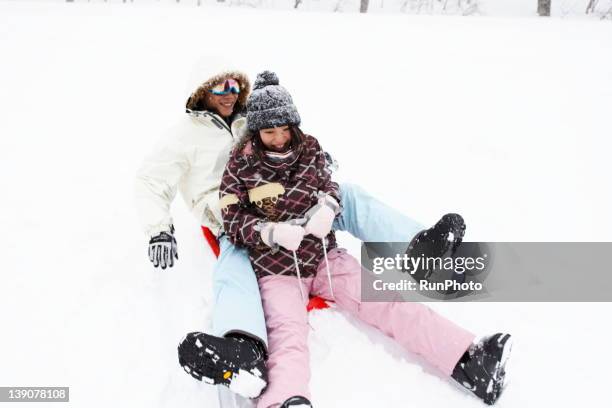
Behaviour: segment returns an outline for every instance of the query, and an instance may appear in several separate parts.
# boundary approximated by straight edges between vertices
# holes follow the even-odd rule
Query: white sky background
[[[132,201],[132,182],[137,166],[165,127],[183,113],[187,79],[196,61],[205,55],[233,54],[251,76],[266,67],[278,71],[281,83],[290,90],[302,116],[304,130],[316,136],[341,164],[338,179],[356,182],[387,203],[429,225],[451,210],[465,215],[469,240],[515,241],[610,241],[612,237],[612,199],[609,188],[612,87],[612,25],[609,21],[524,18],[482,18],[314,13],[288,13],[284,11],[163,6],[79,5],[0,2],[0,162],[2,277],[0,288],[0,385],[70,385],[72,407],[215,407],[213,390],[193,381],[178,368],[175,346],[186,331],[206,330],[211,310],[210,273],[212,258],[203,244],[198,227],[179,198],[173,207],[181,260],[174,270],[162,272],[151,270]],[[512,362],[511,387],[497,407],[575,406],[604,401],[611,356],[598,346],[608,336],[609,304],[437,304],[432,306],[480,335],[506,329],[518,338]],[[317,407],[337,406],[338,395],[351,396],[355,406],[475,407],[480,403],[423,370],[412,358],[338,313],[327,311],[312,316],[313,396]],[[342,242],[355,252],[356,242],[343,235]],[[580,281],[588,282],[589,271],[576,271]]]

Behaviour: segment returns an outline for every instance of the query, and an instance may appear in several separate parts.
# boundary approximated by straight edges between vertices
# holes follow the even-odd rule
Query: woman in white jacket
[[[213,271],[213,285],[215,304],[212,320],[213,334],[189,333],[179,346],[179,363],[194,378],[213,384],[223,384],[242,396],[254,398],[261,394],[267,379],[265,363],[267,340],[264,316],[257,282],[246,249],[233,246],[223,233],[219,202],[219,185],[232,147],[246,131],[246,120],[241,115],[250,91],[250,82],[245,74],[237,70],[221,68],[200,77],[207,79],[189,96],[186,107],[187,114],[179,124],[171,129],[163,144],[148,156],[138,173],[136,185],[137,205],[142,218],[144,231],[150,239],[149,256],[155,267],[172,267],[177,256],[171,216],[169,209],[178,189],[215,248],[213,235],[219,240],[218,260]],[[423,229],[421,225],[378,201],[355,185],[340,184],[341,206],[339,215],[333,221],[333,229],[346,231],[363,241],[409,242]],[[461,241],[465,225],[454,225],[446,231],[435,231],[442,245],[447,245],[451,233],[455,241]],[[320,214],[312,216],[325,219],[325,208]]]
[[[267,341],[265,323],[258,286],[246,253],[230,244],[226,238],[220,237],[222,221],[219,206],[219,186],[232,146],[243,134],[247,121],[242,115],[250,89],[250,81],[243,72],[225,67],[212,68],[208,63],[199,73],[204,80],[190,96],[186,104],[186,114],[181,121],[167,131],[161,143],[145,159],[136,177],[136,202],[145,234],[149,237],[149,258],[155,267],[172,267],[178,256],[170,207],[178,189],[189,208],[200,224],[208,241],[218,258],[213,275],[213,284],[215,304],[212,321],[213,333],[226,343],[226,352],[221,354],[240,355],[239,368],[231,377],[225,377],[215,370],[204,372],[190,369],[190,361],[194,358],[184,349],[180,354],[179,363],[195,378],[214,384],[222,383],[234,389],[242,382],[234,380],[241,376],[249,385],[238,390],[242,396],[256,397],[267,384],[264,357]]]

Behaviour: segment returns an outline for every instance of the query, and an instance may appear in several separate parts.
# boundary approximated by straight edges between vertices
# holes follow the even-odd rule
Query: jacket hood
[[[219,83],[231,78],[237,80],[241,86],[241,90],[236,104],[235,111],[239,112],[245,109],[247,99],[250,93],[251,85],[247,75],[241,71],[225,67],[217,70],[212,73],[206,74],[200,74],[200,78],[204,79],[192,92],[186,103],[186,109],[193,111],[202,111],[208,109],[205,102],[206,92]]]

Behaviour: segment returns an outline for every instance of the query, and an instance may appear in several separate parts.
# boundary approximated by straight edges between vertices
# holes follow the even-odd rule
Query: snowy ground
[[[178,199],[174,208],[181,261],[173,270],[154,271],[146,257],[146,239],[141,235],[132,203],[132,178],[141,160],[163,130],[182,114],[191,67],[203,56],[226,52],[239,58],[251,76],[265,67],[276,70],[301,111],[304,129],[317,137],[340,161],[339,179],[358,183],[387,202],[429,225],[446,211],[462,212],[468,222],[468,240],[513,241],[612,241],[612,199],[609,188],[612,87],[612,26],[609,22],[526,19],[469,19],[446,17],[318,14],[229,9],[14,3],[0,3],[0,161],[2,277],[0,288],[0,386],[71,386],[71,407],[216,407],[214,388],[197,383],[181,371],[176,361],[176,345],[185,332],[206,329],[211,311],[210,267],[213,261],[195,223]],[[436,304],[431,306],[481,335],[504,329],[516,335],[509,387],[498,407],[601,406],[606,402],[611,358],[606,345],[611,304],[482,303],[478,304]],[[313,399],[316,407],[479,407],[481,403],[443,380],[384,338],[329,309],[312,314]],[[355,253],[358,243],[343,235],[343,242]],[[578,272],[588,280],[589,270]]]

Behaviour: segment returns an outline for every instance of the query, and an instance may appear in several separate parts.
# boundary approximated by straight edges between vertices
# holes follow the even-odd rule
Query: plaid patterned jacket
[[[321,191],[331,195],[340,203],[340,198],[338,184],[331,181],[331,172],[327,167],[324,153],[316,139],[310,135],[305,135],[298,149],[298,158],[292,163],[280,164],[275,167],[263,161],[254,153],[252,143],[248,141],[245,147],[232,153],[223,175],[220,190],[220,201],[225,231],[232,243],[248,248],[249,256],[258,279],[273,274],[297,275],[293,253],[280,246],[276,252],[262,242],[258,229],[260,224],[267,222],[279,222],[302,218],[309,209],[317,203],[317,193]],[[311,235],[307,235],[296,252],[301,275],[307,277],[315,274],[318,266],[324,255],[321,240]],[[328,251],[337,245],[333,231],[325,238]]]

